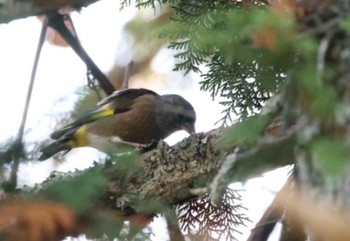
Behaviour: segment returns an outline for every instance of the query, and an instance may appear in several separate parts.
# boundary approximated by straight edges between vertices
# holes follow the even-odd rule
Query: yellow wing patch
[[[98,120],[98,119],[110,116],[115,114],[115,109],[112,108],[110,104],[109,104],[102,106],[100,110],[96,113],[92,115],[92,117],[94,120]]]
[[[87,131],[87,125],[85,124],[80,127],[74,134],[73,139],[68,142],[68,145],[72,148],[87,146],[90,144],[89,135]],[[107,104],[103,106],[94,111],[89,113],[89,120],[87,123],[101,119],[115,114],[115,109],[111,107],[113,106],[111,104]]]
[[[75,148],[79,147],[88,146],[90,143],[88,136],[87,129],[87,125],[82,125],[74,134],[74,135],[73,139],[68,142],[68,143],[71,148]]]

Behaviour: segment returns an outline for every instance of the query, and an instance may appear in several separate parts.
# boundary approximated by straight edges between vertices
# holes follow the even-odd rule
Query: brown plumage
[[[196,115],[192,105],[179,95],[159,95],[151,90],[143,89],[126,89],[114,93],[97,104],[97,106],[81,115],[78,119],[69,125],[55,132],[50,135],[55,141],[42,149],[42,156],[38,159],[43,160],[63,150],[69,150],[76,147],[92,145],[91,136],[108,137],[117,137],[126,142],[145,144],[165,138],[174,132],[180,130],[184,130],[190,133],[195,132],[195,125]]]

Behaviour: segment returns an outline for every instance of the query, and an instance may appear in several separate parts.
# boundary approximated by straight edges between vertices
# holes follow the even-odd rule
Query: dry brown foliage
[[[345,211],[340,208],[333,202],[322,199],[318,199],[307,194],[294,191],[283,193],[277,200],[277,208],[285,211],[285,215],[284,219],[290,217],[294,218],[293,222],[297,222],[313,240],[318,240],[322,241],[324,240],[341,241],[350,240],[349,217],[347,216]]]
[[[73,212],[67,207],[61,204],[41,201],[30,202],[26,201],[17,200],[10,203],[5,203],[0,206],[0,233],[2,240],[9,241],[31,241],[52,240],[56,240],[63,237],[68,233],[72,232],[75,226],[75,222]]]

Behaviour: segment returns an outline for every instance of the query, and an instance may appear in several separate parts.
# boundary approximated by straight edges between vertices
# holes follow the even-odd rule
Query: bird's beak
[[[195,128],[194,124],[187,123],[183,125],[183,131],[184,129],[187,133],[191,134],[196,132],[195,129]]]

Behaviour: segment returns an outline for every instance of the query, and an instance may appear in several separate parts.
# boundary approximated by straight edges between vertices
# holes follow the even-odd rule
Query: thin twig
[[[223,196],[223,183],[227,183],[223,180],[227,177],[226,176],[230,169],[234,166],[238,159],[238,154],[239,150],[240,149],[236,148],[233,153],[227,156],[220,169],[210,185],[211,193],[211,202],[215,205],[216,205],[220,204],[222,196]]]
[[[329,30],[336,27],[344,18],[344,16],[338,16],[334,18],[333,18],[330,20],[321,24],[320,24],[316,27],[309,29],[305,31],[301,32],[298,38],[305,38],[309,36],[311,36],[328,31]]]
[[[43,44],[45,39],[45,35],[47,30],[48,24],[47,18],[45,16],[42,26],[36,53],[34,61],[31,75],[24,107],[21,123],[19,127],[16,143],[18,146],[22,146],[25,126],[27,118],[33,88],[35,79],[36,72],[41,52]],[[14,157],[10,177],[10,183],[14,186],[12,187],[16,187],[17,183],[17,174],[19,166],[20,161],[20,157],[18,152]]]
[[[95,83],[96,78],[92,75],[90,70],[88,68],[87,70],[87,74],[86,72],[87,78],[87,84],[89,88],[93,89],[95,93],[99,100],[102,100],[102,97],[99,91],[99,89],[97,85]]]
[[[326,54],[328,49],[330,40],[332,36],[332,33],[328,33],[321,41],[318,52],[317,59],[317,79],[318,83],[321,83],[322,76],[323,70],[324,72],[325,60]]]
[[[134,63],[132,60],[126,67],[125,71],[124,76],[122,87],[122,89],[128,89],[129,85],[129,80],[131,75],[131,71]]]

